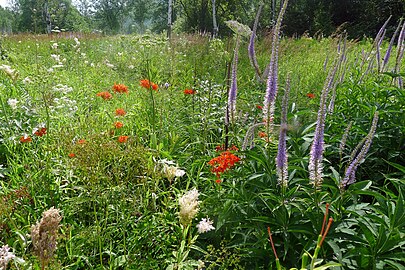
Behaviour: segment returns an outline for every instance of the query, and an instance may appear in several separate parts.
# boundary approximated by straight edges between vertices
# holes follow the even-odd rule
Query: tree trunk
[[[213,0],[212,1],[212,6],[213,22],[213,30],[212,37],[215,38],[216,38],[218,31],[218,27],[216,17],[216,9],[215,2],[217,1]]]
[[[172,14],[173,0],[169,0],[168,5],[168,23],[167,36],[170,40],[171,39],[172,25]]]

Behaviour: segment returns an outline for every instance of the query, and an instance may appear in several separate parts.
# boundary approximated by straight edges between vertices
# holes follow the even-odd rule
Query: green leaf
[[[341,264],[334,262],[330,262],[326,264],[318,267],[314,268],[314,270],[323,270],[328,269],[332,267],[337,267],[341,266]]]
[[[391,162],[385,160],[385,162],[401,171],[403,173],[405,173],[405,167],[399,164]]]

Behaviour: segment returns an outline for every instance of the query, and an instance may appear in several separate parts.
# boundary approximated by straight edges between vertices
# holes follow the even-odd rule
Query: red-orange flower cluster
[[[126,115],[126,113],[124,109],[120,108],[118,108],[117,110],[116,108],[115,114],[116,112],[116,116],[122,116]]]
[[[306,96],[311,99],[315,98],[315,94],[311,93],[307,93]]]
[[[45,127],[43,127],[34,132],[35,135],[41,137],[46,134],[47,130]]]
[[[108,100],[112,98],[111,92],[110,94],[108,91],[103,91],[105,92],[100,92],[96,94],[96,96],[100,96],[101,97],[105,100]]]
[[[128,139],[129,136],[122,136],[124,135],[118,137],[118,142],[121,143],[126,143]]]
[[[118,121],[114,123],[115,128],[117,128],[118,129],[123,127],[123,123]]]
[[[262,131],[261,130],[258,134],[260,138],[266,138],[267,137],[267,133]]]
[[[84,139],[80,139],[77,141],[77,145],[78,144],[82,145],[87,143],[88,142]]]
[[[256,108],[260,110],[262,110],[264,108],[260,105],[256,105]]]
[[[74,158],[76,155],[73,153],[69,153],[68,156],[70,158]]]
[[[123,84],[116,84],[115,82],[113,87],[112,87],[114,91],[114,92],[119,93],[128,93],[128,87]]]
[[[196,93],[196,91],[192,89],[185,89],[184,92],[185,95],[192,95]]]
[[[32,141],[32,138],[29,136],[21,136],[20,138],[20,142],[23,143],[27,143]]]
[[[214,158],[209,161],[208,164],[212,166],[211,171],[216,174],[217,178],[220,179],[220,174],[232,168],[236,163],[240,161],[240,158],[228,151],[224,151],[226,152],[222,152],[220,156]]]
[[[158,85],[146,79],[142,80],[140,82],[141,87],[148,89],[152,89],[156,91],[158,90]]]

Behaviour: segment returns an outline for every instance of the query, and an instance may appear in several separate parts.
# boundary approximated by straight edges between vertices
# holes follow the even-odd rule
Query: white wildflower
[[[60,55],[52,54],[51,53],[51,57],[57,62],[60,62]]]
[[[209,218],[202,218],[202,219],[196,226],[198,230],[198,233],[205,233],[215,229],[215,227],[211,224],[213,224],[213,220],[212,222]]]
[[[29,84],[33,82],[29,77],[27,77],[23,79],[23,84]]]
[[[2,70],[14,81],[16,80],[18,76],[18,72],[16,72],[16,70],[11,68],[10,66],[3,64],[1,65],[0,66],[0,70]]]
[[[56,50],[58,47],[58,43],[53,43],[51,46],[52,49]]]
[[[53,68],[50,68],[46,71],[49,73],[50,73],[54,72]]]
[[[179,200],[180,212],[179,211],[180,222],[185,225],[189,224],[199,211],[198,206],[200,202],[198,200],[199,193],[197,189],[196,190],[195,188],[191,190],[186,192]]]
[[[61,68],[65,66],[61,64],[59,64],[57,65],[52,66],[53,69],[57,68]]]
[[[12,252],[8,251],[11,249],[7,246],[9,245],[5,245],[0,248],[0,269],[6,269],[9,262],[11,260],[15,258],[15,256]]]
[[[74,39],[74,40],[76,44],[76,46],[80,46],[80,42],[76,36]]]
[[[131,70],[135,68],[134,65],[130,65],[129,64],[128,69],[132,69]]]
[[[8,99],[7,104],[8,102],[8,104],[13,110],[17,109],[17,103],[20,102],[16,99]]]
[[[197,270],[201,270],[205,268],[206,267],[204,262],[202,260],[198,260],[198,263]]]
[[[118,56],[122,56],[124,54],[122,52],[118,52],[117,54]]]
[[[109,63],[108,61],[106,64],[106,66],[110,68],[114,68],[114,65]]]
[[[91,67],[95,67],[95,64],[93,63],[90,64]]]

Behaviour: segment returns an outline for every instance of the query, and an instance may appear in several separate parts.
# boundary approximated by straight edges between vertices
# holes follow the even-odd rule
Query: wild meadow
[[[170,40],[160,35],[128,35],[107,37],[87,34],[32,35],[24,34],[7,36],[1,38],[0,88],[0,269],[405,269],[405,214],[404,210],[405,172],[405,94],[402,81],[403,71],[404,30],[390,45],[390,37],[358,41],[346,39],[344,34],[329,38],[309,37],[275,39],[273,35],[261,36],[255,41],[256,70],[250,57],[249,40],[238,25],[234,25],[236,36],[217,40],[203,35],[173,35]]]

